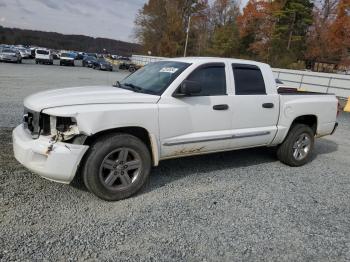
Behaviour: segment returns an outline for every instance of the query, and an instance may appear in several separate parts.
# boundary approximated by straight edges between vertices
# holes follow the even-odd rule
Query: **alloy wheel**
[[[134,150],[130,148],[124,147],[115,150],[108,154],[104,159],[100,167],[99,176],[100,180],[104,186],[108,189],[113,190],[118,190],[125,189],[131,186],[136,180],[140,174],[142,169],[142,163],[140,155]]]
[[[297,139],[293,145],[293,157],[297,160],[299,161],[302,160],[307,157],[308,153],[310,152],[311,146],[311,140],[310,136],[306,133],[302,133]]]

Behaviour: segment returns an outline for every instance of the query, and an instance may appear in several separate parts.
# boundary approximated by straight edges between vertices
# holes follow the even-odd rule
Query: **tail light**
[[[338,99],[337,112],[337,118],[339,116],[341,109],[341,105]]]

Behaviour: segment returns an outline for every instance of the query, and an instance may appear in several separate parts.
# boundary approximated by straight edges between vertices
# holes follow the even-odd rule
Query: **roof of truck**
[[[170,58],[165,60],[173,60],[181,62],[194,63],[198,62],[202,63],[209,62],[207,63],[214,62],[221,62],[238,63],[256,65],[263,65],[261,64],[267,65],[264,63],[258,62],[256,61],[240,59],[230,58],[210,57],[180,57],[176,58]]]

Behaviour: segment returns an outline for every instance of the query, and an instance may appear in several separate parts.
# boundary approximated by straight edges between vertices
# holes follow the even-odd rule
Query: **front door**
[[[200,84],[201,88],[200,93],[183,97],[170,97],[162,98],[159,103],[160,142],[161,144],[161,158],[169,158],[182,155],[190,155],[223,150],[227,149],[231,146],[227,142],[231,135],[232,131],[232,109],[230,105],[231,98],[227,94],[226,68],[224,63],[212,63],[202,65],[193,71],[186,79]]]

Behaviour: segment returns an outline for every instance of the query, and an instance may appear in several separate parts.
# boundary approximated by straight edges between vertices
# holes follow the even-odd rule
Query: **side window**
[[[233,73],[234,75],[235,87],[235,91],[236,95],[251,95],[266,94],[265,83],[262,74],[260,70],[257,66],[253,65],[237,64],[232,64]]]
[[[201,92],[195,96],[213,96],[226,95],[226,84],[225,65],[221,63],[216,64],[210,64],[202,66],[198,68],[188,76],[187,80],[195,81],[199,83],[201,87]]]

